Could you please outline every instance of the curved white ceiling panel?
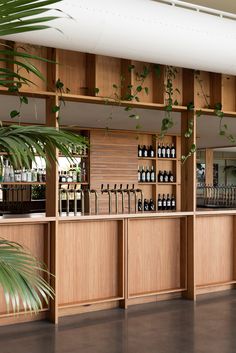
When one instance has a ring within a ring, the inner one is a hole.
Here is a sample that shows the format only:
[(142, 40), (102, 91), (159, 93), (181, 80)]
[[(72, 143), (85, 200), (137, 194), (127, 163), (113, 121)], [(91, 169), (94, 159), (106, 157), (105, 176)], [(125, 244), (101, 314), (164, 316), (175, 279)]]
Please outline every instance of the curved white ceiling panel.
[(31, 43), (79, 51), (151, 62), (232, 74), (236, 74), (236, 20), (224, 18), (196, 11), (192, 9), (186, 9), (149, 0), (63, 0), (57, 7), (73, 17), (73, 21), (66, 16), (53, 22), (52, 25), (62, 30), (63, 34), (53, 29), (17, 35), (8, 37), (15, 40)]

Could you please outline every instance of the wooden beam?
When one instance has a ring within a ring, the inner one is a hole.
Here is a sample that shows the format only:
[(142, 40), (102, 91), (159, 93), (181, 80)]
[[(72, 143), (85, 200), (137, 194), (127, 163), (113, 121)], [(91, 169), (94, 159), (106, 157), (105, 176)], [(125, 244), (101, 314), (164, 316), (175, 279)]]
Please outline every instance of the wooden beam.
[(214, 153), (212, 149), (206, 149), (205, 152), (205, 184), (209, 185), (213, 185), (213, 155)]

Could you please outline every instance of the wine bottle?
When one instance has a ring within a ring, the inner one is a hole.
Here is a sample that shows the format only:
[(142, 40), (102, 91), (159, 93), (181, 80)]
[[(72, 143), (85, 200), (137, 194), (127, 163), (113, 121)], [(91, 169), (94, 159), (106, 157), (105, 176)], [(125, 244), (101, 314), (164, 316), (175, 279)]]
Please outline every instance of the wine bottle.
[(165, 144), (162, 144), (161, 151), (161, 158), (166, 158), (166, 149), (164, 145)]
[(169, 182), (172, 183), (174, 182), (174, 176), (172, 172), (170, 170), (169, 173)]
[(166, 158), (170, 158), (171, 156), (171, 151), (169, 146), (167, 143), (166, 150)]
[(146, 182), (146, 173), (144, 167), (144, 165), (141, 172), (141, 182)]
[(142, 157), (142, 149), (141, 145), (138, 145), (138, 157)]
[(144, 211), (149, 211), (149, 204), (147, 200), (148, 199), (144, 199)]
[(146, 147), (146, 145), (144, 145), (142, 151), (142, 157), (148, 157), (148, 151)]
[(144, 211), (143, 210), (142, 200), (140, 198), (138, 201), (138, 211), (140, 212)]
[(23, 182), (27, 182), (27, 172), (24, 167), (21, 171), (21, 181)]
[(176, 201), (174, 196), (172, 193), (171, 202), (171, 210), (175, 210), (176, 208)]
[(162, 201), (161, 196), (162, 195), (158, 194), (158, 201), (157, 199), (158, 210), (162, 210)]
[(154, 199), (150, 199), (149, 206), (149, 211), (155, 211), (155, 206), (153, 200)]
[(150, 176), (151, 182), (155, 182), (156, 178), (155, 176), (155, 172), (153, 166), (151, 168)]
[(138, 181), (140, 184), (141, 180), (141, 172), (139, 166), (138, 167)]
[(166, 208), (167, 210), (171, 210), (171, 200), (169, 194), (167, 194), (166, 204)]
[(74, 163), (73, 168), (72, 176), (73, 182), (77, 182), (77, 173), (76, 166)]
[(85, 163), (84, 161), (82, 164), (82, 171), (81, 175), (82, 179), (82, 182), (86, 182), (87, 176), (86, 168)]
[(146, 168), (146, 182), (150, 182), (150, 173), (148, 165)]
[(163, 178), (164, 180), (162, 181), (167, 182), (169, 181), (169, 177), (167, 172), (166, 171), (165, 169), (163, 176)]
[(164, 175), (162, 171), (160, 170), (158, 174), (158, 182), (160, 183), (164, 182)]
[(176, 158), (176, 150), (174, 144), (172, 144), (171, 148), (171, 152), (170, 155), (171, 153), (171, 158)]
[(62, 183), (66, 183), (67, 181), (67, 176), (66, 171), (64, 171), (61, 177), (61, 181)]
[(151, 144), (148, 151), (148, 155), (150, 158), (154, 158), (155, 156), (155, 152)]
[(160, 143), (158, 143), (157, 153), (157, 157), (160, 158), (162, 157), (162, 151)]
[(167, 206), (167, 202), (165, 196), (165, 194), (163, 194), (162, 203), (162, 210), (166, 210)]

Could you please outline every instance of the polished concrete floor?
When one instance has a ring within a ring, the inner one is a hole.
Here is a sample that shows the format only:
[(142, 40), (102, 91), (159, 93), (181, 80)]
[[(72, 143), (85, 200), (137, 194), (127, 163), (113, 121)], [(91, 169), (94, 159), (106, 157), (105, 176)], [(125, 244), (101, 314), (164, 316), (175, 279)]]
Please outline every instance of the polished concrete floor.
[(61, 319), (58, 328), (47, 322), (37, 322), (0, 328), (0, 353), (236, 353), (236, 291), (222, 295), (201, 298), (195, 306), (191, 301), (178, 300), (132, 307), (126, 312), (120, 309), (80, 315)]

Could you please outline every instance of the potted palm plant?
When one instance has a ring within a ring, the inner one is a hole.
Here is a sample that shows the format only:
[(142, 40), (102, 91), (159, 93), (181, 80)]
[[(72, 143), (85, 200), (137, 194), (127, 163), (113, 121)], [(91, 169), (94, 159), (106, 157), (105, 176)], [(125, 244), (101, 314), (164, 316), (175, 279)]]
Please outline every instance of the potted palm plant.
[[(45, 273), (48, 269), (19, 244), (0, 238), (0, 285), (3, 289), (8, 310), (19, 311), (22, 304), (25, 310), (37, 312), (42, 306), (43, 299), (47, 302), (49, 297), (54, 298), (54, 292), (45, 279)], [(71, 157), (70, 152), (69, 145), (73, 144), (82, 146), (85, 143), (84, 138), (66, 131), (49, 127), (35, 126), (20, 126), (15, 124), (8, 126), (0, 126), (0, 152), (6, 153), (13, 166), (19, 165), (24, 166), (28, 166), (35, 159), (35, 153), (47, 160), (56, 160), (55, 147), (59, 149), (65, 156)], [(47, 7), (62, 0), (0, 0), (0, 37), (12, 34), (37, 30), (41, 30), (51, 27), (46, 23), (56, 18), (49, 15), (44, 15), (51, 9)], [(45, 59), (31, 55), (26, 52), (19, 52), (7, 46), (3, 45), (0, 51), (0, 61), (5, 61), (9, 64), (6, 69), (0, 67), (0, 85), (5, 87), (13, 92), (17, 92), (22, 84), (30, 84), (29, 80), (17, 72), (10, 68), (16, 63), (23, 66), (26, 70), (41, 78), (43, 78), (39, 70), (34, 66), (30, 64), (30, 59), (46, 60)], [(23, 58), (28, 60), (21, 63), (17, 58)], [(0, 237), (4, 237), (3, 233)]]

